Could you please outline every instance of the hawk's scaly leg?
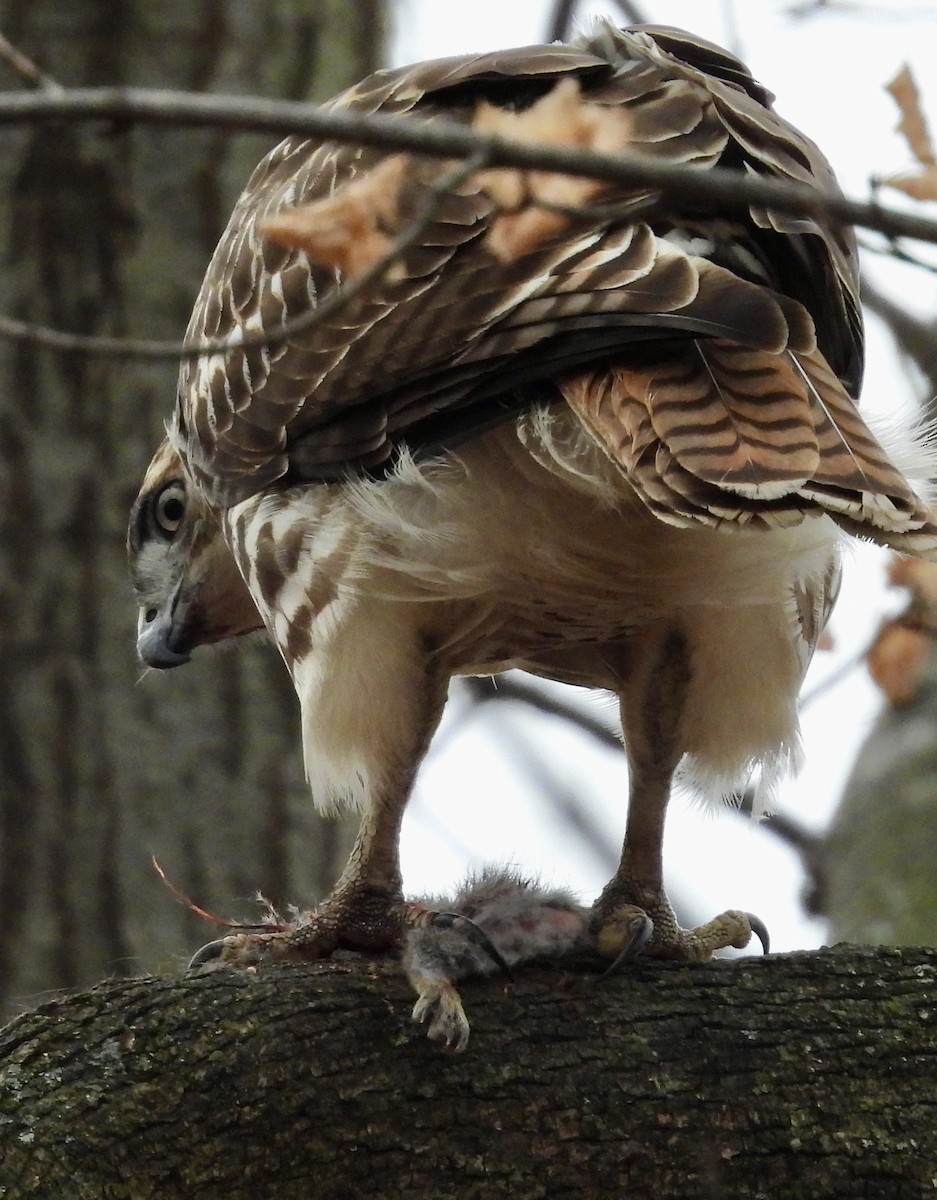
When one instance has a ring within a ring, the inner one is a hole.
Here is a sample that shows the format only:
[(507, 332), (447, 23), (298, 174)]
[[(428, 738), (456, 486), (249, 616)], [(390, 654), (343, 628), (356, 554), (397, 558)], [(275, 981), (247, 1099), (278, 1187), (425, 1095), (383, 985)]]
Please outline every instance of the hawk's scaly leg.
[(364, 813), (349, 861), (328, 899), (315, 910), (301, 915), (286, 927), (267, 932), (234, 933), (200, 948), (191, 961), (192, 968), (216, 959), (239, 966), (251, 966), (267, 957), (301, 959), (325, 957), (340, 946), (366, 950), (392, 949), (399, 945), (402, 931), (402, 890), (397, 848), (401, 820), (408, 792), (404, 791), (401, 798), (388, 796), (371, 803)]
[(302, 692), (304, 719), (312, 711), (316, 723), (306, 747), (307, 767), (321, 758), (344, 764), (346, 744), (351, 744), (361, 755), (354, 760), (355, 772), (367, 783), (360, 826), (350, 857), (329, 898), (315, 910), (269, 932), (238, 932), (203, 947), (191, 961), (194, 966), (216, 959), (238, 965), (250, 965), (264, 958), (323, 958), (339, 947), (369, 950), (393, 949), (400, 945), (407, 909), (403, 902), (398, 843), (403, 814), (420, 764), (441, 716), (449, 679), (433, 667), (418, 638), (411, 640), (398, 633), (396, 639), (383, 640), (378, 648), (364, 638), (357, 644), (358, 662), (346, 656), (344, 676), (321, 669), (315, 675), (325, 683), (320, 693)]
[(630, 770), (630, 795), (626, 831), (619, 868), (593, 907), (593, 929), (596, 946), (604, 956), (620, 961), (644, 952), (654, 956), (686, 960), (705, 960), (718, 948), (746, 946), (755, 931), (764, 944), (767, 938), (759, 921), (732, 909), (697, 929), (683, 930), (678, 924), (663, 887), (662, 850), (665, 816), (675, 770), (682, 756), (680, 725), (691, 669), (687, 640), (682, 630), (669, 624), (647, 628), (626, 646), (625, 679), (620, 695), (622, 720)]

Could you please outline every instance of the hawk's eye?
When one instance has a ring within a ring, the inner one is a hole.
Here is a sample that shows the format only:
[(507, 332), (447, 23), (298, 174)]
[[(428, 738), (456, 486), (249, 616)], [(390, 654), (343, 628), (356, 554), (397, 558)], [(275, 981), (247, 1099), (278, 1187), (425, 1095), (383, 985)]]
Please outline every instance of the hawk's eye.
[(154, 518), (159, 531), (168, 536), (173, 536), (179, 528), (184, 518), (186, 509), (185, 500), (185, 490), (183, 484), (177, 481), (173, 481), (165, 486), (156, 496), (153, 507)]

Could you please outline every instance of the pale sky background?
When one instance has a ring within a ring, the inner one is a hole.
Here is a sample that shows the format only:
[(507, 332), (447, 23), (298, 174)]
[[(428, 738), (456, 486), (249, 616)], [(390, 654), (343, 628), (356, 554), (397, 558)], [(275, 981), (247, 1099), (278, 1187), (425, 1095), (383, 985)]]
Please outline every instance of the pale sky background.
[[(570, 796), (601, 827), (616, 855), (624, 827), (628, 779), (623, 756), (602, 749), (553, 718), (531, 716), (513, 706), (495, 706), (468, 718), (452, 704), (435, 747), (426, 763), (405, 823), (402, 849), (406, 892), (449, 891), (468, 866), (490, 861), (511, 862), (575, 889), (591, 901), (610, 874), (527, 782), (518, 767), (519, 755)], [(886, 175), (910, 166), (908, 150), (895, 132), (897, 111), (884, 86), (906, 60), (915, 70), (928, 110), (937, 126), (937, 4), (897, 0), (834, 3), (810, 19), (792, 20), (789, 10), (806, 6), (767, 0), (643, 0), (642, 9), (654, 22), (684, 27), (735, 50), (777, 96), (777, 110), (821, 145), (849, 195), (865, 197), (870, 175)], [(824, 924), (804, 917), (799, 900), (804, 877), (796, 857), (771, 834), (729, 812), (703, 811), (679, 796), (671, 805), (665, 853), (668, 885), (705, 919), (728, 907), (749, 909), (766, 921), (776, 951), (817, 946), (824, 942)], [(553, 5), (545, 0), (397, 0), (392, 58), (395, 63), (543, 41)], [(881, 703), (862, 666), (812, 704), (804, 716), (805, 769), (783, 792), (780, 808), (816, 830), (824, 829), (836, 805), (858, 748)], [(847, 584), (831, 625), (836, 650), (818, 655), (806, 682), (808, 690), (862, 652), (884, 614), (900, 602), (883, 587), (884, 553), (859, 547), (847, 567)], [(863, 405), (869, 410), (887, 412), (912, 397), (914, 388), (881, 331), (871, 327)], [(937, 276), (868, 256), (865, 264), (876, 281), (926, 311), (933, 312)], [(567, 689), (588, 709), (615, 723), (616, 706), (608, 696)], [(617, 13), (614, 4), (581, 3), (578, 18)], [(901, 203), (897, 193), (885, 193), (888, 203)]]

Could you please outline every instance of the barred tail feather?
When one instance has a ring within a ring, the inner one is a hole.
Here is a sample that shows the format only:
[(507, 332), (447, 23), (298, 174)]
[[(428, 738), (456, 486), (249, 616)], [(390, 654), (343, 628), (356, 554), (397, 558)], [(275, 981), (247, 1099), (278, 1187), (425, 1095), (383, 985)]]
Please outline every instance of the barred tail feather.
[(732, 524), (761, 530), (796, 525), (809, 515), (825, 513), (851, 534), (925, 557), (937, 557), (937, 517), (893, 464), (819, 351), (773, 353), (717, 339), (696, 339), (649, 348), (627, 364), (575, 377), (561, 385), (566, 400), (653, 513), (669, 524), (721, 526)]

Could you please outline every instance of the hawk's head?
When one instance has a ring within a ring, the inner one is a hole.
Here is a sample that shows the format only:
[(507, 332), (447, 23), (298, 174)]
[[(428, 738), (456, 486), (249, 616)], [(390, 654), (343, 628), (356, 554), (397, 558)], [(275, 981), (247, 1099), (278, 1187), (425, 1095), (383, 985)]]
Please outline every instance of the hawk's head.
[(152, 460), (131, 513), (128, 535), (130, 571), (139, 606), (137, 647), (141, 660), (149, 666), (166, 669), (187, 662), (196, 646), (258, 630), (263, 624), (219, 527), (217, 517), (187, 479), (181, 460), (167, 440), (163, 442)]

